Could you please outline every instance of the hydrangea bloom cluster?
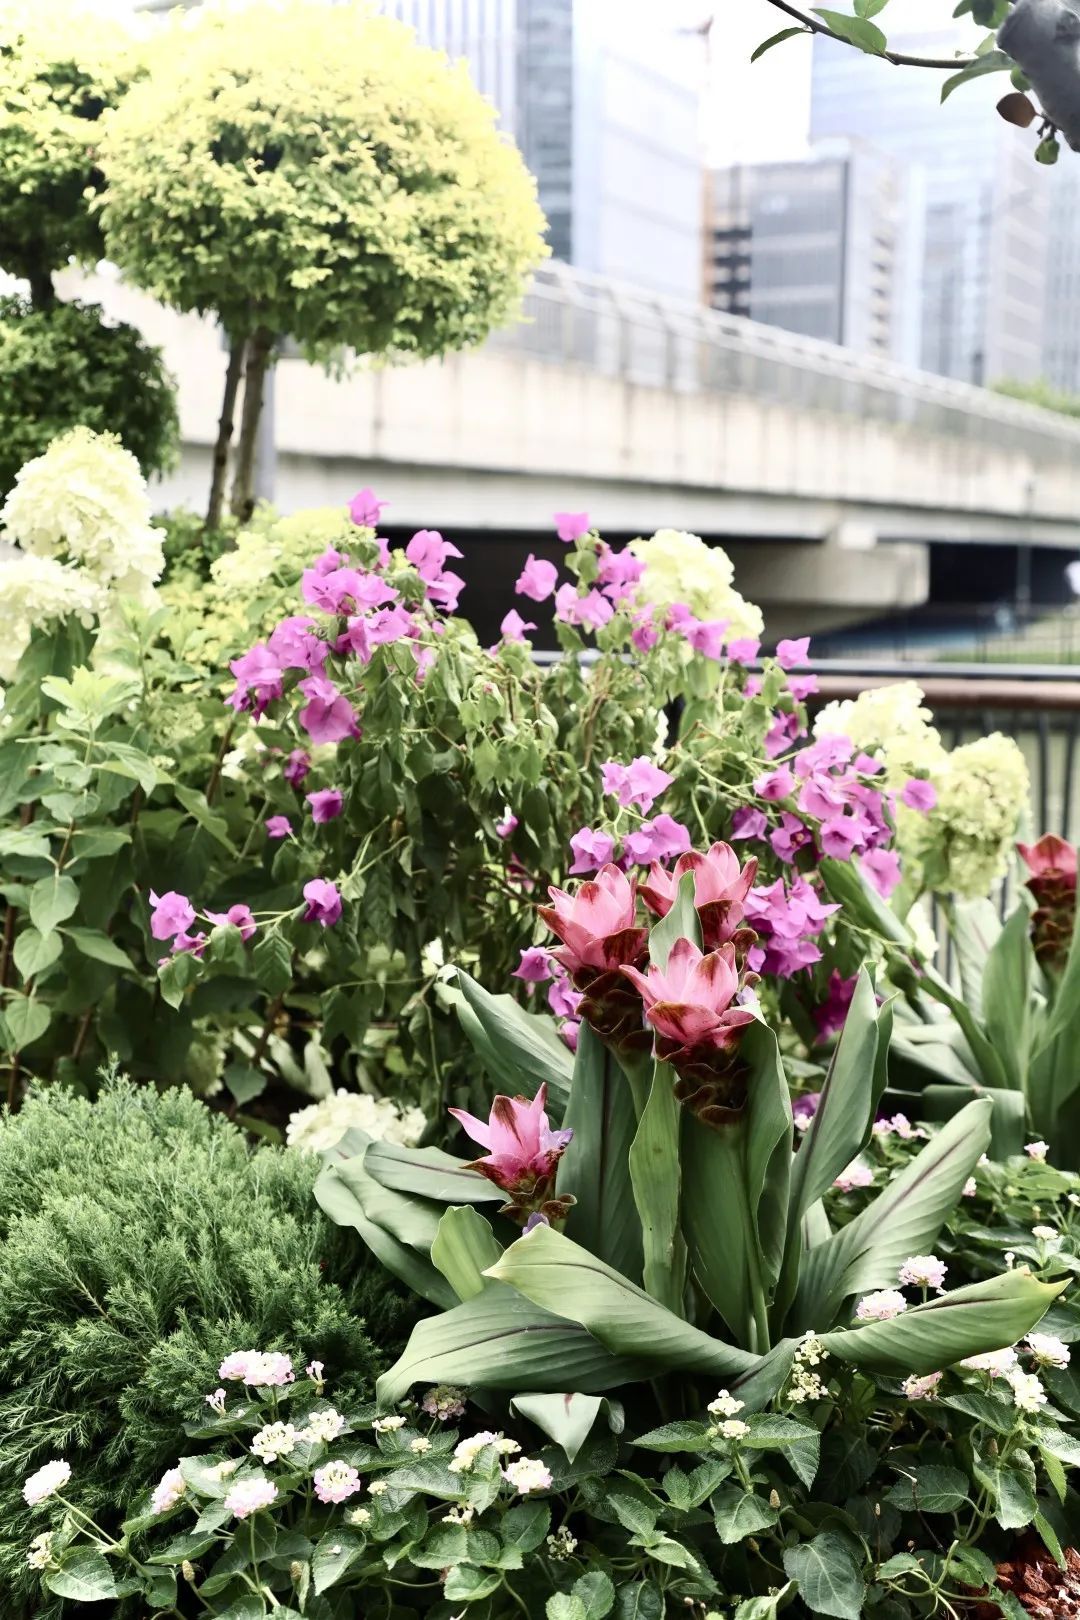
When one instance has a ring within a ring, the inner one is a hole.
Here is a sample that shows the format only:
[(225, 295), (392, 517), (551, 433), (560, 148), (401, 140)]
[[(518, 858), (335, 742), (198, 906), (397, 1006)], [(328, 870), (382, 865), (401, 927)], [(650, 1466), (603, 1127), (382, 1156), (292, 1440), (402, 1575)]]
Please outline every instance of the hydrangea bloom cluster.
[(629, 550), (644, 565), (637, 596), (643, 606), (669, 608), (681, 606), (700, 623), (721, 622), (729, 640), (745, 641), (762, 637), (764, 625), (760, 608), (746, 601), (733, 587), (734, 568), (727, 554), (718, 546), (709, 546), (701, 537), (684, 531), (661, 529), (650, 538), (632, 541)]
[(426, 1120), (422, 1111), (414, 1107), (401, 1107), (392, 1100), (339, 1088), (335, 1093), (292, 1114), (286, 1128), (287, 1145), (306, 1153), (321, 1153), (329, 1150), (352, 1128), (358, 1128), (374, 1139), (410, 1146), (418, 1142), (426, 1126)]

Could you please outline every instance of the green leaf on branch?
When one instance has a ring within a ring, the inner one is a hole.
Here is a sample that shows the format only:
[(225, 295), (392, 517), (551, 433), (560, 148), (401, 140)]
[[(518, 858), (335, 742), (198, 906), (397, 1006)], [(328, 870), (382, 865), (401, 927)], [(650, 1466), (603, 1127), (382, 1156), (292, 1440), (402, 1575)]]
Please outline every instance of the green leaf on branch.
[(614, 1607), (615, 1599), (615, 1589), (610, 1577), (601, 1570), (591, 1570), (579, 1577), (572, 1586), (572, 1595), (579, 1600), (585, 1610), (585, 1620), (604, 1620)]
[(3, 1005), (2, 1027), (5, 1043), (10, 1051), (21, 1051), (38, 1039), (48, 1030), (51, 1020), (51, 1015), (48, 1006), (33, 998), (21, 995), (12, 995)]
[(42, 935), (48, 935), (75, 912), (79, 901), (78, 887), (70, 877), (55, 873), (36, 882), (30, 892), (29, 909), (31, 920)]
[(839, 1531), (825, 1530), (807, 1542), (786, 1550), (783, 1555), (784, 1571), (797, 1582), (800, 1595), (812, 1613), (833, 1617), (837, 1620), (861, 1620), (864, 1608), (866, 1588), (861, 1569), (860, 1547), (853, 1538)]
[(24, 982), (42, 973), (58, 960), (62, 953), (63, 943), (59, 935), (53, 932), (43, 935), (36, 927), (27, 927), (18, 935), (13, 950), (13, 960)]
[(751, 64), (755, 62), (773, 47), (797, 35), (810, 33), (808, 29), (798, 25), (785, 28), (768, 38), (757, 46), (752, 53), (750, 59)]
[(853, 16), (838, 12), (814, 7), (813, 11), (824, 21), (833, 33), (850, 44), (867, 53), (881, 55), (887, 50), (887, 39), (879, 28), (862, 16)]
[(970, 1486), (966, 1475), (954, 1468), (932, 1464), (920, 1464), (912, 1474), (904, 1477), (887, 1492), (886, 1499), (901, 1509), (931, 1513), (955, 1513), (968, 1498)]
[(993, 72), (1010, 71), (1014, 65), (1012, 59), (1003, 52), (994, 50), (976, 58), (973, 62), (945, 81), (942, 86), (940, 99), (943, 103), (958, 87), (974, 79)]
[(766, 1500), (741, 1486), (729, 1486), (717, 1491), (712, 1498), (714, 1520), (719, 1538), (724, 1545), (734, 1545), (775, 1525), (778, 1520), (778, 1513)]
[(286, 939), (278, 932), (271, 932), (258, 936), (251, 952), (252, 964), (260, 987), (270, 995), (279, 995), (292, 984), (292, 948)]
[(66, 937), (70, 938), (80, 953), (89, 958), (126, 971), (135, 972), (134, 966), (125, 952), (106, 934), (100, 931), (76, 927), (70, 927), (63, 930)]
[(181, 1005), (186, 991), (199, 977), (198, 962), (191, 951), (179, 951), (164, 959), (159, 969), (158, 979), (162, 998), (170, 1006), (177, 1010)]
[(45, 1580), (48, 1589), (58, 1596), (84, 1602), (91, 1602), (117, 1598), (117, 1590), (112, 1570), (104, 1557), (96, 1548), (79, 1547), (64, 1556), (62, 1568), (49, 1572)]

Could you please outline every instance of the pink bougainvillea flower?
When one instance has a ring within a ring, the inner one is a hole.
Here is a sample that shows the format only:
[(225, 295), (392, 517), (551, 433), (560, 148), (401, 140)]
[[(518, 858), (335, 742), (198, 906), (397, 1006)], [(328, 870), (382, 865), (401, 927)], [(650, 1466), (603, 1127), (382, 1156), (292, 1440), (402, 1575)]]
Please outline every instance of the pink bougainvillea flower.
[(554, 1016), (562, 1018), (576, 1018), (583, 998), (582, 992), (575, 990), (567, 973), (558, 961), (550, 964), (555, 976), (547, 991), (548, 1004)]
[(349, 505), (349, 515), (354, 524), (362, 527), (375, 528), (381, 519), (381, 512), (390, 503), (377, 499), (373, 489), (365, 486), (352, 499)]
[(763, 811), (753, 807), (743, 807), (736, 811), (732, 818), (731, 840), (759, 839), (764, 837), (768, 829), (768, 821)]
[(1078, 865), (1076, 848), (1065, 840), (1053, 834), (1045, 834), (1032, 844), (1017, 843), (1016, 849), (1033, 877), (1076, 878)]
[(737, 1043), (739, 1029), (754, 1021), (754, 1013), (733, 1004), (740, 988), (733, 946), (729, 944), (705, 955), (690, 939), (680, 938), (672, 946), (665, 970), (653, 965), (645, 972), (625, 964), (620, 971), (639, 989), (644, 1005), (645, 1017), (658, 1034), (687, 1048), (702, 1047), (725, 1050)]
[(786, 811), (781, 814), (780, 826), (774, 829), (769, 836), (769, 841), (776, 855), (787, 864), (793, 864), (798, 851), (805, 848), (813, 848), (814, 836), (810, 828), (798, 816)]
[(160, 897), (151, 890), (150, 903), (152, 909), (150, 928), (152, 936), (160, 942), (186, 932), (195, 921), (196, 913), (188, 898), (176, 891), (168, 891)]
[(304, 749), (294, 749), (289, 755), (283, 770), (283, 778), (293, 786), (297, 787), (302, 783), (309, 773), (311, 768), (311, 757)]
[(315, 621), (305, 616), (291, 616), (281, 621), (271, 634), (267, 643), (269, 651), (284, 670), (290, 668), (314, 670), (322, 667), (330, 649), (315, 631)]
[(304, 600), (328, 614), (340, 616), (382, 606), (398, 597), (399, 593), (378, 574), (347, 566), (326, 572), (311, 567), (303, 573), (301, 588)]
[(334, 925), (340, 920), (342, 913), (342, 901), (338, 890), (330, 880), (315, 878), (304, 884), (303, 895), (307, 905), (303, 918), (304, 922), (317, 923), (324, 928)]
[(781, 712), (774, 714), (772, 723), (764, 739), (764, 747), (766, 753), (771, 759), (786, 751), (797, 738), (805, 734), (805, 730), (801, 725), (797, 714)]
[(232, 925), (238, 928), (245, 943), (255, 935), (257, 925), (250, 909), (246, 904), (234, 904), (223, 914), (207, 911), (206, 916), (213, 923), (220, 926)]
[(828, 770), (834, 766), (848, 763), (855, 751), (850, 739), (838, 734), (825, 734), (798, 752), (794, 760), (795, 774), (804, 779)]
[(583, 882), (573, 894), (553, 886), (549, 891), (553, 904), (537, 908), (542, 918), (563, 943), (551, 953), (572, 974), (587, 970), (596, 972), (612, 969), (636, 958), (644, 945), (646, 929), (636, 926), (636, 895), (634, 885), (618, 867), (606, 863), (594, 880)]
[(205, 931), (201, 931), (196, 934), (180, 933), (174, 938), (171, 951), (175, 954), (186, 952), (197, 958), (201, 959), (205, 952), (208, 937)]
[(651, 608), (634, 616), (633, 627), (631, 631), (631, 641), (637, 651), (646, 653), (656, 646), (659, 640), (659, 632)]
[(753, 784), (754, 792), (760, 797), (770, 801), (775, 801), (790, 797), (794, 790), (795, 783), (792, 773), (785, 764), (758, 777)]
[(359, 735), (354, 709), (332, 681), (321, 675), (313, 675), (300, 681), (298, 689), (309, 700), (299, 715), (299, 722), (316, 744), (338, 742), (347, 737)]
[(791, 676), (788, 681), (788, 690), (796, 701), (803, 702), (807, 697), (819, 692), (819, 680), (817, 675), (813, 674), (802, 676)]
[(576, 875), (593, 872), (611, 860), (614, 852), (614, 839), (608, 833), (583, 827), (570, 839), (570, 847), (574, 855), (574, 861), (570, 868), (570, 875)]
[(536, 623), (524, 620), (515, 609), (511, 609), (503, 618), (500, 625), (501, 634), (505, 640), (520, 642), (525, 641), (526, 631), (536, 630)]
[(634, 831), (624, 836), (623, 847), (626, 855), (636, 864), (646, 864), (683, 855), (690, 851), (691, 841), (688, 829), (669, 815), (661, 814), (651, 820), (645, 821)]
[(465, 580), (459, 575), (447, 569), (437, 580), (428, 580), (427, 585), (427, 594), (430, 601), (448, 613), (456, 612), (461, 592), (465, 586)]
[(589, 532), (589, 517), (587, 512), (558, 512), (553, 515), (558, 538), (565, 543), (572, 543)]
[(552, 966), (550, 954), (546, 947), (534, 946), (521, 950), (519, 964), (512, 976), (528, 983), (540, 983), (548, 981), (552, 976)]
[(258, 643), (239, 658), (230, 662), (230, 670), (237, 680), (237, 687), (227, 700), (228, 705), (239, 711), (251, 710), (256, 717), (261, 716), (271, 701), (281, 697), (283, 690), (283, 672), (281, 664), (265, 644)]
[(515, 586), (516, 593), (539, 603), (547, 600), (555, 589), (558, 576), (558, 568), (548, 560), (541, 559), (530, 553)]
[(512, 813), (508, 811), (495, 825), (495, 830), (498, 837), (505, 840), (510, 837), (519, 824), (519, 819)]
[(932, 783), (922, 778), (910, 778), (905, 784), (900, 795), (903, 802), (910, 809), (925, 813), (931, 811), (937, 803), (938, 795)]
[(840, 813), (822, 823), (819, 836), (822, 850), (826, 856), (841, 860), (849, 860), (853, 852), (866, 847), (865, 825), (858, 816)]
[(824, 1039), (838, 1032), (843, 1028), (857, 981), (857, 974), (845, 979), (835, 968), (830, 975), (826, 1000), (815, 1009), (813, 1015), (819, 1036)]
[(557, 590), (555, 598), (556, 618), (565, 623), (595, 630), (600, 629), (613, 618), (615, 610), (611, 603), (595, 588), (591, 588), (583, 595), (579, 595), (574, 584), (566, 583)]
[(800, 875), (787, 887), (782, 877), (769, 886), (751, 890), (746, 898), (746, 917), (760, 937), (762, 943), (748, 952), (748, 964), (755, 970), (788, 977), (820, 960), (821, 951), (814, 941), (829, 917), (839, 909), (839, 905), (824, 903), (811, 883)]
[(638, 756), (627, 766), (611, 760), (601, 766), (603, 793), (615, 795), (620, 806), (634, 806), (646, 814), (651, 809), (656, 799), (674, 780), (674, 776), (662, 770), (645, 756)]
[(616, 553), (603, 544), (600, 552), (597, 580), (604, 594), (613, 602), (620, 602), (632, 596), (645, 571), (645, 564), (626, 548)]
[(728, 642), (728, 655), (731, 660), (742, 663), (749, 663), (756, 659), (760, 650), (760, 638), (734, 638)]
[(884, 849), (872, 849), (861, 855), (859, 862), (860, 868), (876, 890), (883, 898), (888, 899), (901, 880), (900, 860), (895, 851)]
[(343, 806), (343, 794), (337, 789), (324, 789), (309, 793), (306, 797), (311, 809), (314, 824), (323, 824), (340, 816)]
[(810, 644), (810, 636), (798, 638), (786, 638), (779, 641), (776, 652), (777, 661), (786, 672), (807, 662)]
[(283, 815), (274, 815), (266, 819), (265, 826), (268, 836), (273, 839), (279, 839), (291, 836), (293, 830), (289, 819)]
[(534, 1189), (536, 1184), (549, 1181), (573, 1134), (571, 1129), (551, 1130), (545, 1110), (547, 1089), (542, 1083), (533, 1099), (498, 1095), (494, 1098), (487, 1123), (457, 1107), (447, 1110), (464, 1128), (469, 1136), (489, 1152), (470, 1166), (508, 1193)]
[(682, 878), (688, 871), (693, 873), (695, 906), (701, 921), (704, 943), (710, 948), (731, 940), (745, 913), (745, 901), (757, 874), (758, 862), (753, 857), (742, 866), (736, 853), (728, 844), (717, 841), (705, 853), (691, 852), (680, 855), (672, 872), (668, 873), (658, 862), (653, 865), (639, 891), (646, 905), (658, 916), (665, 917), (675, 901)]
[(727, 620), (703, 621), (695, 619), (686, 626), (684, 631), (685, 639), (692, 648), (703, 656), (713, 660), (720, 660), (723, 655), (725, 633), (729, 624)]
[(447, 560), (452, 557), (461, 560), (463, 553), (436, 530), (421, 530), (416, 532), (407, 545), (405, 551), (406, 558), (426, 582), (431, 583), (438, 581), (444, 573)]
[(859, 752), (852, 762), (853, 769), (860, 774), (872, 776), (879, 774), (885, 767), (882, 760), (873, 757), (864, 752)]

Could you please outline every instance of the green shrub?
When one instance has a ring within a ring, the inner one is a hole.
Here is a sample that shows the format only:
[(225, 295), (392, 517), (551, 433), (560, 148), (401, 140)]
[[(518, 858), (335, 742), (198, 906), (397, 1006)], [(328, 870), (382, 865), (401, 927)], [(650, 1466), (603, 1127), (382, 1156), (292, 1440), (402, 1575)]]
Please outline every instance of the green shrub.
[(310, 1195), (318, 1161), (272, 1147), (250, 1152), (240, 1131), (184, 1091), (157, 1092), (110, 1079), (95, 1105), (59, 1089), (30, 1097), (21, 1114), (0, 1120), (0, 1590), (7, 1595), (0, 1612), (11, 1617), (7, 1602), (33, 1591), (24, 1552), (38, 1526), (20, 1495), (24, 1477), (51, 1457), (64, 1456), (80, 1480), (80, 1502), (91, 1512), (109, 1519), (119, 1505), (176, 1460), (184, 1421), (205, 1418), (204, 1395), (216, 1387), (218, 1363), (233, 1348), (281, 1349), (319, 1360), (359, 1398), (403, 1336), (400, 1298), (384, 1275), (356, 1271), (355, 1239), (325, 1222)]
[(10, 488), (21, 465), (44, 452), (54, 438), (76, 425), (116, 433), (148, 476), (175, 463), (178, 432), (174, 385), (158, 351), (131, 324), (107, 322), (98, 306), (72, 302), (37, 311), (19, 295), (0, 298), (0, 493)]

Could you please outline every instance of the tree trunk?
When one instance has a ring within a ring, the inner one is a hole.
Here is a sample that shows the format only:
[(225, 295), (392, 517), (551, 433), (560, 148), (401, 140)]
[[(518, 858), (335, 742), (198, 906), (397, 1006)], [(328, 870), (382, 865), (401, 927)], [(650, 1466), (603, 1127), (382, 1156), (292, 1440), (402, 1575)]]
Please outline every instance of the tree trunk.
[(29, 283), (31, 306), (38, 311), (49, 311), (56, 305), (56, 294), (51, 272), (46, 266), (39, 266), (30, 270), (27, 278)]
[(234, 339), (230, 344), (222, 404), (213, 456), (211, 485), (204, 528), (208, 531), (220, 526), (224, 504), (229, 454), (233, 435), (235, 407), (243, 371), (247, 339)]
[(237, 451), (231, 497), (231, 512), (242, 523), (249, 521), (255, 506), (254, 477), (259, 427), (263, 405), (266, 375), (272, 362), (275, 334), (265, 327), (258, 327), (252, 335), (247, 350), (240, 434)]

